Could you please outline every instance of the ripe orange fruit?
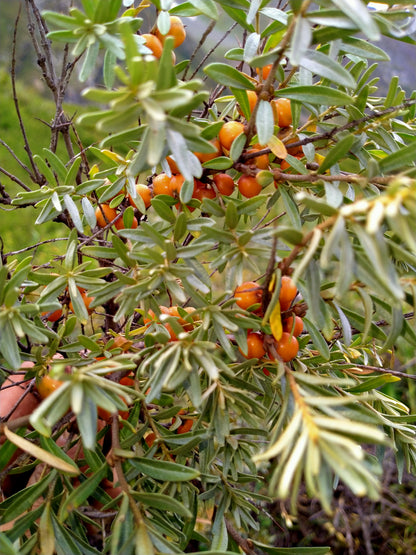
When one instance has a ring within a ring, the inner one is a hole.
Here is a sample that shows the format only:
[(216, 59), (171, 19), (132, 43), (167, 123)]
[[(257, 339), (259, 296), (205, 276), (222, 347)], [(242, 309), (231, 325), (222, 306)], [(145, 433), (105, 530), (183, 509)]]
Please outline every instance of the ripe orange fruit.
[(162, 194), (171, 196), (171, 189), (170, 184), (171, 178), (165, 173), (161, 173), (153, 178), (153, 192), (154, 196)]
[[(80, 292), (85, 306), (89, 314), (91, 314), (94, 310), (89, 308), (89, 307), (91, 303), (94, 299), (94, 297), (88, 297), (84, 289), (78, 288)], [(74, 313), (74, 309), (72, 301), (71, 300), (69, 303), (69, 309)]]
[(122, 335), (117, 335), (113, 340), (111, 349), (112, 348), (119, 348), (123, 351), (125, 351), (125, 352), (129, 350), (133, 343), (132, 341), (127, 339)]
[(262, 302), (263, 292), (262, 288), (255, 282), (251, 281), (243, 283), (237, 287), (235, 291), (234, 296), (236, 300), (236, 304), (241, 308), (246, 310), (251, 306)]
[(287, 152), (291, 155), (294, 156), (299, 157), (296, 155), (302, 154), (303, 156), (303, 149), (301, 145), (293, 147), (290, 146), (291, 144), (299, 141), (299, 138), (300, 137), (296, 136), (291, 139), (285, 143)]
[(45, 316), (48, 321), (51, 322), (55, 322), (59, 320), (62, 316), (62, 309), (58, 309), (52, 312), (42, 312), (42, 316)]
[(298, 316), (289, 316), (283, 323), (283, 331), (293, 335), (293, 336), (297, 337), (302, 333), (303, 329), (303, 319)]
[(176, 433), (179, 434), (183, 434), (189, 432), (192, 428), (193, 424), (193, 420), (192, 418), (188, 418), (183, 420), (181, 425), (176, 429)]
[(151, 448), (156, 438), (156, 436), (154, 432), (151, 432), (144, 437), (145, 441), (149, 448)]
[(117, 211), (109, 206), (108, 204), (101, 204), (96, 208), (95, 213), (97, 224), (100, 228), (106, 227), (110, 222), (114, 220), (117, 215)]
[(297, 288), (292, 279), (288, 276), (282, 276), (281, 281), (281, 286), (279, 294), (279, 300), (282, 312), (289, 309), (297, 293)]
[(212, 199), (216, 197), (216, 194), (213, 188), (197, 180), (195, 180), (195, 184), (194, 191), (192, 197), (193, 198), (200, 200), (202, 202), (204, 198), (208, 198)]
[(257, 196), (261, 192), (262, 188), (255, 177), (243, 174), (238, 180), (237, 182), (239, 190), (243, 196), (247, 198), (251, 198)]
[(210, 141), (216, 149), (216, 151), (212, 153), (206, 153), (194, 152), (195, 155), (199, 160), (202, 163), (206, 162), (218, 157), (219, 156), (221, 156), (222, 152), (220, 141), (216, 138), (211, 141)]
[(244, 132), (244, 127), (243, 123), (236, 121), (227, 121), (222, 127), (219, 133), (218, 137), (222, 147), (229, 150), (233, 142), (237, 136)]
[(180, 191), (185, 180), (184, 176), (181, 174), (176, 174), (171, 177), (170, 182), (170, 196), (175, 197), (179, 196)]
[(177, 165), (176, 162), (172, 156), (167, 156), (166, 158), (166, 162), (167, 160), (169, 166), (172, 173), (173, 174), (175, 174), (180, 173)]
[(48, 375), (44, 375), (38, 381), (36, 385), (39, 394), (42, 399), (44, 399), (47, 397), (60, 387), (63, 383), (63, 381), (52, 378)]
[(289, 127), (292, 123), (291, 103), (289, 99), (285, 98), (276, 98), (271, 101), (271, 104), (273, 111), (275, 123), (281, 128)]
[(232, 194), (234, 190), (235, 186), (234, 180), (231, 176), (225, 173), (218, 173), (213, 176), (213, 180), (220, 194), (228, 196)]
[[(123, 222), (123, 217), (121, 217), (114, 224), (117, 230), (120, 230), (125, 229), (124, 220)], [(138, 222), (136, 218), (137, 217), (133, 217), (132, 223), (130, 227), (130, 229), (136, 229), (138, 226)]]
[(174, 36), (174, 49), (181, 45), (184, 41), (186, 37), (186, 32), (183, 24), (180, 18), (176, 16), (170, 16), (170, 27), (168, 32), (166, 35), (162, 35), (158, 29), (156, 31), (156, 35), (163, 45), (163, 43), (167, 36)]
[(140, 35), (145, 39), (145, 46), (150, 49), (156, 58), (160, 58), (162, 54), (163, 50), (163, 46), (161, 40), (156, 36), (152, 34), (142, 34), (144, 35)]
[(255, 358), (259, 359), (264, 357), (266, 353), (265, 349), (263, 345), (264, 335), (259, 332), (247, 332), (247, 354), (242, 353), (245, 358), (250, 359)]
[[(257, 156), (246, 161), (250, 164), (255, 162), (256, 167), (260, 169), (268, 169), (269, 165), (269, 158), (268, 154), (264, 154)], [(261, 150), (263, 148), (259, 145), (256, 145), (246, 151), (247, 155), (249, 153), (255, 153)]]
[[(105, 409), (99, 406), (97, 406), (97, 416), (101, 419), (107, 422), (109, 422), (110, 421), (112, 417), (112, 413), (111, 413)], [(128, 410), (118, 410), (118, 414), (121, 418), (125, 420), (127, 419), (129, 415), (129, 411)], [(126, 404), (126, 409), (127, 409), (127, 405), (122, 397), (120, 397), (124, 404)]]
[[(159, 306), (161, 314), (166, 314), (177, 318), (179, 323), (185, 331), (193, 330), (193, 324), (187, 321), (180, 316), (177, 306), (168, 307), (164, 306)], [(152, 309), (150, 309), (147, 315), (144, 315), (143, 320), (144, 324), (149, 324), (153, 322), (160, 322)], [(173, 330), (169, 323), (163, 323), (169, 334), (172, 341), (177, 341), (178, 339), (177, 335)], [(189, 313), (193, 313), (195, 309), (191, 307), (186, 307), (184, 310)]]
[[(257, 102), (258, 97), (256, 92), (251, 90), (247, 90), (246, 92), (247, 94), (249, 106), (249, 110), (250, 114), (252, 113), (255, 106)], [(237, 108), (240, 114), (243, 115), (243, 114), (239, 106), (237, 106)]]
[[(144, 204), (147, 209), (151, 204), (151, 193), (150, 189), (147, 185), (139, 183), (135, 185), (136, 189), (137, 195), (140, 195), (143, 200)], [(134, 198), (129, 195), (128, 196), (129, 204), (136, 208), (136, 205), (134, 201)]]
[(129, 386), (134, 386), (134, 379), (131, 378), (127, 376), (125, 376), (121, 378), (119, 383), (122, 385)]
[(267, 64), (269, 65), (266, 65), (261, 68), (256, 68), (256, 71), (258, 75), (262, 77), (263, 80), (266, 80), (269, 75), (272, 68), (272, 64)]
[(279, 356), (284, 362), (288, 362), (295, 358), (299, 350), (299, 344), (297, 339), (289, 333), (283, 332), (282, 336), (280, 340), (275, 342), (275, 347), (276, 351)]

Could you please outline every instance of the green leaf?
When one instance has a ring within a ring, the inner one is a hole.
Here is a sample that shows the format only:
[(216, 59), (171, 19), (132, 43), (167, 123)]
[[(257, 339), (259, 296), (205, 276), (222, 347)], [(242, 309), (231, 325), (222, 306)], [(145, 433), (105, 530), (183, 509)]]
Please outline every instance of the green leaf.
[(59, 517), (60, 522), (65, 521), (68, 517), (70, 512), (72, 512), (84, 503), (88, 497), (94, 494), (101, 481), (106, 477), (108, 469), (108, 464), (106, 462), (88, 478), (82, 482), (79, 486), (74, 488), (71, 492), (64, 500), (60, 508)]
[(176, 463), (154, 459), (149, 459), (142, 457), (136, 457), (129, 460), (129, 462), (142, 473), (155, 479), (161, 481), (172, 481), (176, 482), (181, 481), (189, 481), (198, 477), (200, 473), (199, 471)]
[(318, 169), (318, 173), (322, 174), (331, 167), (344, 157), (350, 150), (355, 141), (355, 135), (349, 134), (333, 146)]
[(294, 86), (279, 90), (275, 92), (275, 96), (284, 97), (302, 102), (319, 105), (334, 106), (348, 105), (353, 103), (355, 99), (343, 92), (326, 86), (318, 85), (314, 85), (313, 87), (307, 86)]
[(231, 158), (223, 156), (219, 156), (219, 157), (213, 159), (202, 164), (202, 167), (205, 168), (217, 170), (225, 170), (231, 168), (233, 165), (233, 161)]
[(211, 19), (216, 20), (218, 19), (218, 11), (214, 1), (212, 0), (190, 0), (190, 3), (198, 9), (201, 13), (205, 15)]
[(363, 32), (370, 40), (378, 40), (380, 37), (380, 32), (367, 7), (361, 0), (332, 0), (334, 5), (335, 5), (345, 13)]
[(407, 146), (396, 151), (379, 161), (379, 168), (382, 173), (388, 173), (392, 172), (396, 170), (403, 169), (409, 166), (414, 166), (416, 157), (416, 141)]
[(388, 374), (383, 374), (378, 376), (369, 378), (361, 377), (362, 382), (358, 385), (347, 389), (349, 393), (357, 394), (366, 392), (377, 388), (382, 387), (388, 383), (392, 383), (400, 381), (399, 377)]
[(289, 56), (290, 61), (293, 66), (298, 66), (300, 63), (311, 43), (312, 37), (312, 31), (311, 26), (308, 20), (304, 17), (301, 16), (297, 18), (292, 38), (290, 51)]
[(350, 73), (339, 63), (323, 53), (317, 50), (307, 50), (300, 62), (300, 65), (309, 71), (330, 80), (336, 84), (342, 85), (346, 87), (355, 88), (356, 86), (356, 82)]
[(158, 493), (147, 493), (133, 492), (132, 494), (135, 500), (143, 504), (160, 510), (164, 512), (167, 511), (182, 516), (187, 519), (191, 519), (193, 515), (192, 512), (176, 499), (173, 497)]
[(95, 67), (99, 52), (100, 45), (98, 41), (96, 41), (89, 46), (88, 45), (79, 76), (79, 80), (82, 82), (86, 81), (93, 71)]
[(269, 546), (256, 540), (252, 539), (251, 542), (262, 550), (271, 555), (330, 555), (331, 551), (331, 547), (298, 547), (282, 548)]
[(319, 353), (322, 358), (326, 361), (330, 361), (330, 353), (328, 345), (324, 338), (321, 334), (318, 328), (307, 318), (303, 319), (306, 331), (309, 333), (316, 349)]
[(274, 122), (273, 111), (270, 102), (260, 100), (257, 111), (256, 116), (256, 125), (259, 144), (263, 145), (267, 144), (270, 138), (274, 132)]
[(56, 475), (55, 471), (51, 471), (44, 476), (41, 480), (34, 484), (25, 488), (7, 499), (0, 504), (0, 523), (10, 522), (20, 516), (25, 511), (30, 509), (35, 501), (41, 497), (51, 482), (55, 479)]
[(20, 551), (20, 549), (14, 547), (13, 544), (5, 534), (6, 533), (0, 532), (0, 553), (2, 553), (2, 555), (19, 555)]
[(75, 203), (72, 198), (68, 195), (66, 194), (63, 198), (66, 207), (71, 217), (72, 221), (77, 229), (80, 233), (83, 233), (83, 227), (80, 215), (77, 207)]
[(215, 81), (227, 87), (233, 87), (237, 89), (254, 90), (255, 86), (252, 82), (239, 71), (233, 67), (222, 63), (212, 63), (204, 68), (204, 72)]
[(382, 61), (389, 61), (390, 58), (382, 49), (367, 41), (353, 37), (349, 37), (347, 38), (343, 38), (340, 48), (341, 51), (347, 54), (351, 54), (355, 56), (362, 57), (364, 60), (371, 59)]

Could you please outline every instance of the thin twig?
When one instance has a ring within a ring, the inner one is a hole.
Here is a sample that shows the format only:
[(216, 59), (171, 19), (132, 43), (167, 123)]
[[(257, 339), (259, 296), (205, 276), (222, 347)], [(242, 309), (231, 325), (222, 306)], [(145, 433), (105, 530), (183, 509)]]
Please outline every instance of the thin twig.
[[(16, 87), (16, 55), (17, 33), (18, 22), (19, 22), (21, 11), (20, 7), (16, 18), (13, 35), (12, 59), (11, 64), (11, 74), (13, 97), (15, 108), (19, 123), (19, 125), (24, 142), (24, 147), (27, 154), (28, 155), (33, 172), (29, 171), (30, 178), (35, 182), (39, 184), (43, 184), (45, 180), (43, 176), (40, 173), (34, 161), (33, 155), (31, 150), (22, 117), (19, 104)], [(27, 190), (31, 190), (28, 187)]]

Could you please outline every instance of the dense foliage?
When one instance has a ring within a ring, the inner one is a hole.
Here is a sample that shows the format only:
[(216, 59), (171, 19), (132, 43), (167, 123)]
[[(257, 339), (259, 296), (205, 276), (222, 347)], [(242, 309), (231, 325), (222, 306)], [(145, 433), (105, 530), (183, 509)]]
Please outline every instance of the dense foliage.
[[(25, 0), (34, 53), (57, 110), (51, 115), (49, 148), (36, 149), (36, 137), (27, 136), (20, 118), (27, 159), (17, 158), (27, 177), (17, 177), (1, 163), (0, 203), (17, 214), (26, 206), (35, 207), (33, 227), (57, 221), (65, 233), (65, 253), (39, 264), (36, 244), (13, 254), (2, 251), (0, 277), (1, 450), (0, 552), (7, 554), (140, 554), (196, 552), (219, 553), (292, 553), (260, 528), (262, 506), (274, 499), (289, 499), (294, 519), (300, 489), (316, 499), (330, 513), (334, 487), (339, 479), (358, 496), (379, 497), (381, 466), (386, 449), (393, 448), (399, 472), (414, 471), (416, 460), (416, 420), (404, 403), (386, 393), (382, 387), (408, 377), (396, 359), (400, 348), (416, 347), (414, 308), (416, 303), (416, 93), (407, 94), (393, 77), (386, 97), (380, 96), (373, 73), (378, 62), (389, 60), (378, 42), (384, 35), (413, 43), (408, 31), (414, 22), (414, 9), (404, 2), (387, 2), (376, 12), (359, 0), (282, 1), (238, 0), (171, 1), (85, 0), (65, 13), (39, 11), (36, 0)], [(99, 81), (82, 92), (90, 107), (76, 121), (66, 115), (63, 100), (76, 71), (81, 82)], [(96, 124), (101, 143), (86, 145), (76, 125)], [(328, 553), (327, 547), (294, 547), (297, 553)], [(13, 149), (1, 139), (2, 152), (16, 159)]]

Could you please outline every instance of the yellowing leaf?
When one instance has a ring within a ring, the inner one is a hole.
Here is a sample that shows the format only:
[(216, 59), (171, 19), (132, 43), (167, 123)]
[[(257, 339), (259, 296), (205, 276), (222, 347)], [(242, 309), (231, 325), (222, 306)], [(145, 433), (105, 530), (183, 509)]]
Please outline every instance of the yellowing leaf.
[(99, 172), (99, 168), (97, 164), (94, 164), (91, 168), (89, 174), (90, 179), (93, 179), (95, 175)]
[(271, 136), (267, 143), (267, 145), (275, 156), (281, 159), (285, 159), (287, 155), (287, 152), (285, 144), (279, 139), (275, 136)]
[(270, 316), (270, 324), (273, 336), (278, 342), (281, 339), (283, 331), (281, 317), (280, 303), (277, 301), (274, 307)]
[(112, 151), (105, 149), (104, 149), (100, 152), (109, 158), (116, 162), (123, 163), (125, 162), (124, 158)]
[(63, 460), (35, 444), (16, 434), (10, 430), (5, 425), (4, 430), (4, 434), (9, 441), (34, 457), (57, 469), (72, 475), (76, 475), (80, 474), (80, 470), (75, 466)]

